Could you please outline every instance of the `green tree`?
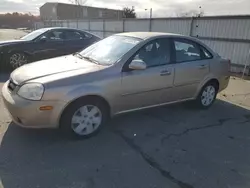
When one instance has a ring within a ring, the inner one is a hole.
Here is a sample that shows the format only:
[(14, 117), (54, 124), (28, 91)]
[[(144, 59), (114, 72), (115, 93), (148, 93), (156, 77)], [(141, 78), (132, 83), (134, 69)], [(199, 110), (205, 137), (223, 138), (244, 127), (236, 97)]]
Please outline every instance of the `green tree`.
[(134, 8), (130, 8), (127, 7), (123, 8), (124, 19), (125, 18), (136, 18), (136, 14)]

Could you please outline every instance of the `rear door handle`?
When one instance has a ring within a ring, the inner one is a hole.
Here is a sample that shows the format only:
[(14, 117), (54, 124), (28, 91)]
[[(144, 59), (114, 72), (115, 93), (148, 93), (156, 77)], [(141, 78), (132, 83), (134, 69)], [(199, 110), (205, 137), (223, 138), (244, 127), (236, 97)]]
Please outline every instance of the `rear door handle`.
[(203, 69), (207, 68), (207, 65), (203, 65), (205, 64), (197, 66), (200, 68), (198, 69)]
[(161, 72), (160, 75), (163, 76), (171, 75), (171, 72), (169, 70), (165, 70)]

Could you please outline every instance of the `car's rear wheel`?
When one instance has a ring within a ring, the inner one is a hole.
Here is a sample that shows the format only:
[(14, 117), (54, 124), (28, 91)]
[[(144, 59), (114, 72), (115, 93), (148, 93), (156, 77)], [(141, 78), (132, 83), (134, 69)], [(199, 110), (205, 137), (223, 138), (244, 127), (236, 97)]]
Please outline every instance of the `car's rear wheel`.
[(199, 107), (205, 109), (209, 108), (214, 102), (216, 98), (218, 91), (218, 86), (217, 84), (213, 82), (210, 82), (208, 83), (203, 87), (198, 96), (196, 99), (196, 102)]
[(93, 99), (79, 99), (71, 104), (65, 111), (63, 114), (61, 121), (61, 128), (64, 132), (65, 133), (83, 138), (87, 138), (92, 136), (98, 133), (108, 118), (108, 110), (106, 106), (102, 101)]
[(28, 59), (27, 55), (23, 54), (25, 53), (17, 52), (15, 52), (11, 54), (9, 58), (9, 63), (12, 69), (15, 69), (23, 65), (28, 63)]

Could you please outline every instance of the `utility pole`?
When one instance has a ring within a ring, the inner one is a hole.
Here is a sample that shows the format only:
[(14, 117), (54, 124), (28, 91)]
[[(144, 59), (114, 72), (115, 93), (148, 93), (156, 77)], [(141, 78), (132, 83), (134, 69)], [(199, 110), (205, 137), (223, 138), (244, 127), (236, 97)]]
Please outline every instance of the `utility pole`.
[(201, 17), (202, 15), (202, 8), (203, 7), (199, 6), (199, 12), (198, 17)]
[[(152, 22), (151, 24), (152, 20), (151, 21), (152, 17), (152, 8), (150, 8), (149, 11), (150, 11), (149, 20), (149, 31), (153, 30), (152, 29)], [(146, 12), (148, 9), (145, 9)]]
[[(152, 8), (149, 9), (150, 13), (149, 17), (151, 20), (152, 16)], [(146, 12), (148, 9), (145, 9)]]

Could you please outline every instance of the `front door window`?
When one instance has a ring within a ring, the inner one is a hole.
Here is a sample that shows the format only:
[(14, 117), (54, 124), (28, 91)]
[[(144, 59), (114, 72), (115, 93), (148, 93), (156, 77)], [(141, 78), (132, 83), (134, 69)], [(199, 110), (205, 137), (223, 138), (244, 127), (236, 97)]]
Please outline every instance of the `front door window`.
[(145, 62), (147, 66), (147, 68), (158, 66), (165, 65), (170, 63), (170, 44), (168, 39), (159, 39), (149, 43), (140, 49), (136, 55), (135, 55), (134, 59), (139, 59)]

